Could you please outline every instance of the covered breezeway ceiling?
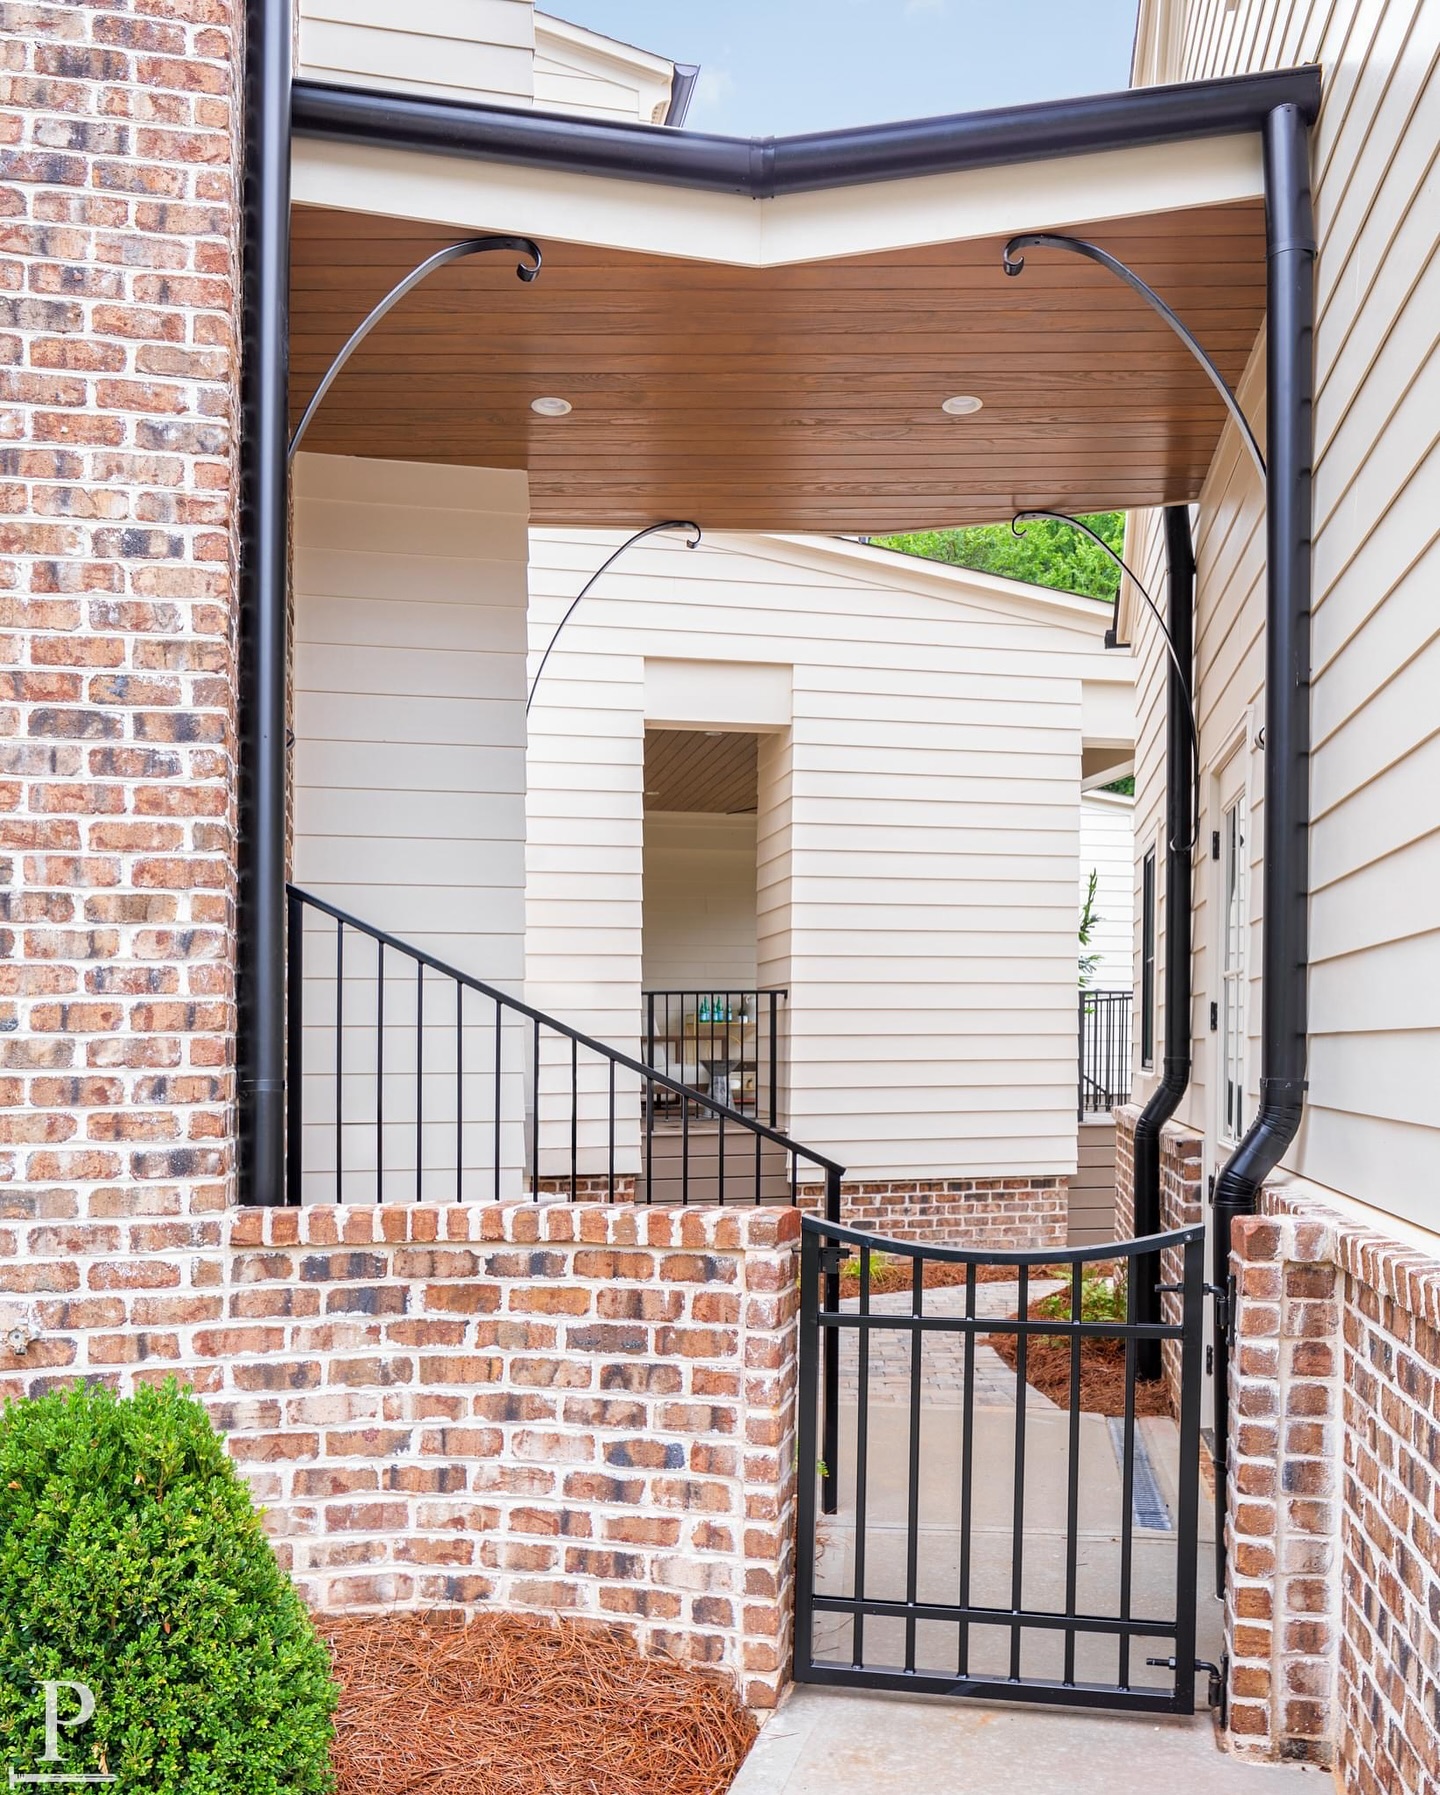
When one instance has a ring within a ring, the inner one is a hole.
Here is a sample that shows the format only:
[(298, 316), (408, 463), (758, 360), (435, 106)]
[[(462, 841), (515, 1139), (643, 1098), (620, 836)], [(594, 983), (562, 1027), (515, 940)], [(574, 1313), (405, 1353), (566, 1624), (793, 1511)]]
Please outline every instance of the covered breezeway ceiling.
[[(664, 517), (694, 517), (706, 528), (872, 533), (1002, 519), (1029, 505), (1081, 511), (1195, 499), (1225, 419), (1221, 403), (1185, 349), (1141, 300), (1093, 263), (1052, 251), (1032, 250), (1020, 278), (1002, 273), (1003, 235), (779, 266), (746, 266), (559, 241), (541, 234), (545, 269), (532, 285), (515, 280), (513, 256), (481, 256), (446, 267), (404, 301), (360, 348), (319, 411), (304, 446), (323, 453), (528, 469), (534, 521), (554, 525), (634, 525)], [(1241, 200), (1064, 226), (1118, 254), (1177, 310), (1235, 386), (1264, 317), (1265, 246), (1262, 202)], [(292, 423), (351, 328), (424, 255), (470, 232), (360, 211), (299, 205), (293, 214)], [(981, 397), (985, 409), (969, 418), (942, 414), (941, 401), (959, 393)], [(541, 394), (570, 399), (571, 415), (542, 419), (529, 406)]]

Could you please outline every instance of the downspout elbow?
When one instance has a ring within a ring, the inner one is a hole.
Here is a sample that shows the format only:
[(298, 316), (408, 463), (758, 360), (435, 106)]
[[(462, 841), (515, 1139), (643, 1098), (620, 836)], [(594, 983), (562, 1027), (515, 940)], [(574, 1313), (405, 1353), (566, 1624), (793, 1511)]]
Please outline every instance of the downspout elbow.
[(1262, 1078), (1260, 1110), (1247, 1133), (1217, 1177), (1214, 1194), (1215, 1208), (1230, 1217), (1254, 1213), (1259, 1191), (1298, 1134), (1304, 1107), (1305, 1080), (1280, 1078)]

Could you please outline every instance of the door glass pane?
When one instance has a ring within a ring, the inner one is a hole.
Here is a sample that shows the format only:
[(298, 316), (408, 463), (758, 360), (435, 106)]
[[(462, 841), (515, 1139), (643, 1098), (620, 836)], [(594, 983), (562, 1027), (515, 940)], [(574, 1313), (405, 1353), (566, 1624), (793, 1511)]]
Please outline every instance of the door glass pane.
[(1248, 933), (1248, 868), (1246, 804), (1243, 795), (1225, 810), (1222, 831), (1222, 961), (1221, 1030), (1222, 1130), (1226, 1140), (1237, 1140), (1244, 1130), (1246, 1024), (1245, 1017), (1246, 981), (1246, 952)]

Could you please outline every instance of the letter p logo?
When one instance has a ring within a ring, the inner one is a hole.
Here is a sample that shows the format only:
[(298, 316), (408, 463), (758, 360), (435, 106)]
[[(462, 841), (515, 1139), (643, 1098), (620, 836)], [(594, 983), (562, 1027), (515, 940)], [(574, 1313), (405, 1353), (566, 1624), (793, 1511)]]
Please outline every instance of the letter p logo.
[[(45, 1737), (46, 1747), (42, 1761), (56, 1761), (59, 1757), (59, 1729), (62, 1724), (68, 1728), (79, 1726), (90, 1720), (95, 1710), (95, 1697), (90, 1687), (81, 1682), (66, 1680), (46, 1680), (41, 1684), (45, 1694)], [(71, 1717), (62, 1721), (59, 1716), (59, 1696), (61, 1690), (68, 1690), (76, 1696), (79, 1704), (78, 1711)]]

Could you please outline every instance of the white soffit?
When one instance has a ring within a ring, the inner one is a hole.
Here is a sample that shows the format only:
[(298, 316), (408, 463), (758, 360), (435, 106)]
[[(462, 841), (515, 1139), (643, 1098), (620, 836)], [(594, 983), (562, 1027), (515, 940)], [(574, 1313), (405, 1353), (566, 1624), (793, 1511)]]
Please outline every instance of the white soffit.
[(1082, 222), (1231, 203), (1264, 194), (1259, 138), (1251, 134), (1103, 152), (765, 199), (478, 160), (297, 137), (293, 145), (293, 202), (474, 230), (506, 231), (573, 243), (752, 267), (777, 266), (1004, 235), (1028, 229), (1059, 229)]

